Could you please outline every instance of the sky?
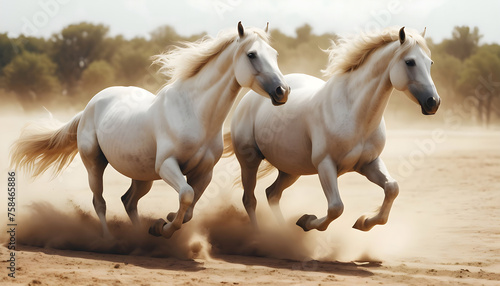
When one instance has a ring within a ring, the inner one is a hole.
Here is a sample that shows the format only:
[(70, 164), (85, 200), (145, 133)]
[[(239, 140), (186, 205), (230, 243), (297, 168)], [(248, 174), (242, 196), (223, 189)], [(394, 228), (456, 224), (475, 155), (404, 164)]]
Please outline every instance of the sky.
[(404, 26), (422, 30), (427, 26), (427, 35), (437, 42), (450, 37), (454, 26), (460, 25), (477, 26), (483, 37), (480, 43), (500, 43), (500, 1), (496, 0), (355, 0), (348, 1), (332, 0), (245, 0), (120, 0), (15, 0), (0, 0), (0, 32), (16, 38), (19, 34), (47, 38), (63, 29), (67, 25), (84, 21), (108, 25), (112, 36), (120, 34), (127, 38), (140, 37), (149, 37), (151, 31), (160, 26), (167, 25), (173, 26), (178, 33), (185, 36), (205, 32), (215, 36), (219, 30), (235, 27), (240, 19), (245, 26), (265, 27), (266, 22), (270, 22), (270, 28), (276, 28), (293, 37), (296, 28), (306, 23), (310, 24), (315, 34), (332, 33), (344, 35), (373, 30), (389, 26)]

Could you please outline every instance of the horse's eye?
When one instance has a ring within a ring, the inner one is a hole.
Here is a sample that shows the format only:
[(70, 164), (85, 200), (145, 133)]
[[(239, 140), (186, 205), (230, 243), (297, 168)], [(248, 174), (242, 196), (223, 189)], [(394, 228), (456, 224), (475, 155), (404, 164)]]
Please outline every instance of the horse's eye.
[(411, 59), (410, 60), (406, 60), (405, 62), (407, 66), (411, 66), (412, 67), (416, 65), (415, 60)]
[(256, 58), (256, 54), (253, 52), (251, 52), (247, 54), (248, 58), (252, 59)]

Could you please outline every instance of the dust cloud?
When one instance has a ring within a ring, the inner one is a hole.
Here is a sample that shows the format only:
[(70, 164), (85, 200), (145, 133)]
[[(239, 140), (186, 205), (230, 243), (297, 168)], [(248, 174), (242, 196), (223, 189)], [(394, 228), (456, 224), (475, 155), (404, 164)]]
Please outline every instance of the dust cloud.
[[(108, 208), (107, 217), (110, 230), (114, 238), (110, 240), (104, 239), (101, 234), (101, 227), (92, 205), (92, 193), (88, 187), (86, 171), (78, 155), (68, 168), (55, 178), (49, 172), (33, 180), (26, 174), (17, 172), (19, 206), (18, 211), (18, 230), (17, 237), (19, 245), (23, 245), (57, 249), (103, 253), (160, 257), (174, 257), (182, 259), (205, 258), (220, 255), (237, 255), (256, 256), (303, 261), (317, 259), (336, 260), (336, 253), (341, 247), (335, 246), (336, 241), (321, 238), (323, 234), (316, 231), (305, 232), (294, 223), (303, 214), (296, 211), (288, 219), (285, 225), (278, 225), (268, 207), (262, 189), (272, 182), (273, 176), (266, 178), (258, 185), (256, 192), (259, 202), (257, 212), (260, 226), (259, 231), (253, 229), (241, 202), (242, 189), (233, 187), (233, 181), (239, 173), (238, 168), (234, 169), (235, 158), (223, 159), (216, 168), (214, 179), (195, 209), (193, 220), (186, 224), (170, 239), (159, 238), (149, 235), (147, 231), (149, 227), (156, 219), (176, 210), (178, 206), (177, 193), (161, 181), (156, 182), (151, 191), (139, 203), (138, 209), (144, 225), (139, 228), (134, 227), (126, 215), (119, 198), (128, 188), (129, 180), (108, 166), (104, 178), (104, 194)], [(9, 146), (21, 134), (21, 129), (29, 123), (55, 119), (61, 122), (69, 120), (77, 111), (68, 111), (54, 116), (50, 113), (27, 116), (7, 113), (1, 120), (4, 133), (7, 139), (2, 142), (0, 154), (2, 161), (9, 162)], [(288, 207), (300, 204), (302, 196), (286, 200)], [(323, 206), (325, 199), (320, 196), (314, 204)], [(2, 234), (2, 241), (7, 238)]]
[[(312, 259), (314, 250), (312, 242), (308, 235), (296, 226), (287, 228), (264, 225), (257, 232), (251, 225), (245, 213), (231, 205), (213, 209), (211, 213), (204, 212), (195, 217), (191, 222), (187, 223), (169, 239), (154, 237), (147, 233), (149, 225), (153, 223), (155, 219), (143, 218), (143, 227), (135, 228), (127, 218), (112, 218), (107, 220), (113, 239), (102, 238), (100, 222), (92, 211), (85, 211), (76, 205), (62, 207), (46, 202), (36, 202), (24, 207), (23, 212), (18, 219), (19, 228), (17, 238), (20, 245), (24, 245), (56, 249), (102, 253), (159, 257), (175, 257), (180, 259), (209, 258), (220, 254), (254, 256), (299, 260), (305, 260)], [(61, 210), (71, 208), (71, 211)]]
[[(456, 189), (457, 183), (469, 176), (468, 172), (474, 171), (477, 178), (491, 186), (498, 183), (497, 172), (493, 170), (498, 161), (497, 150), (498, 132), (460, 131), (447, 132), (443, 142), (436, 142), (431, 152), (422, 152), (422, 160), (413, 165), (412, 173), (400, 172), (401, 162), (420, 149), (417, 143), (432, 138), (433, 128), (416, 132), (409, 130), (389, 130), (386, 148), (382, 156), (388, 168), (400, 185), (400, 194), (395, 202), (387, 225), (378, 226), (366, 233), (350, 228), (359, 216), (381, 206), (384, 191), (357, 174), (346, 174), (339, 179), (339, 189), (345, 208), (344, 213), (323, 232), (315, 231), (304, 232), (294, 222), (304, 214), (313, 214), (319, 217), (326, 215), (326, 201), (317, 176), (305, 176), (284, 192), (281, 204), (286, 223), (279, 226), (267, 204), (264, 189), (272, 183), (276, 174), (260, 180), (256, 186), (257, 214), (260, 228), (258, 232), (252, 228), (241, 201), (242, 188), (233, 188), (233, 181), (240, 171), (232, 167), (235, 158), (221, 159), (214, 172), (214, 179), (195, 209), (194, 217), (169, 239), (151, 237), (146, 230), (157, 219), (178, 208), (178, 194), (162, 181), (156, 182), (150, 192), (139, 203), (138, 209), (144, 224), (139, 230), (132, 226), (119, 199), (131, 182), (108, 166), (104, 178), (104, 196), (108, 205), (108, 224), (115, 239), (107, 240), (101, 236), (101, 227), (92, 205), (92, 194), (88, 187), (86, 171), (78, 155), (72, 164), (54, 180), (47, 174), (32, 181), (23, 173), (17, 173), (18, 191), (18, 246), (28, 245), (46, 248), (153, 257), (175, 257), (181, 259), (211, 259), (223, 255), (255, 256), (302, 261), (389, 261), (394, 258), (403, 260), (407, 257), (420, 257), (440, 259), (455, 254), (443, 250), (442, 246), (454, 243), (453, 237), (442, 234), (444, 230), (465, 225), (470, 219), (463, 215), (460, 220), (451, 219), (449, 214), (463, 212), (457, 206), (463, 205), (472, 210), (476, 210), (469, 197), (448, 194), (459, 192), (465, 194), (469, 187), (466, 181)], [(21, 128), (32, 119), (38, 120), (40, 115), (33, 116), (17, 115), (11, 112), (0, 118), (4, 139), (0, 143), (0, 160), (5, 163), (2, 172), (4, 177), (7, 173), (9, 145), (19, 136)], [(61, 122), (69, 120), (76, 112), (54, 116)], [(469, 156), (471, 149), (476, 155), (485, 158), (482, 163)], [(484, 221), (487, 217), (489, 225), (494, 225), (494, 219), (477, 213)], [(451, 166), (442, 167), (452, 157), (455, 163)], [(447, 260), (461, 260), (460, 256), (455, 255)], [(0, 235), (1, 242), (7, 241), (4, 233)], [(484, 201), (494, 206), (494, 198)], [(1, 197), (0, 203), (6, 206), (5, 197)], [(477, 146), (484, 146), (478, 152)], [(485, 251), (485, 258), (491, 253)]]
[(45, 248), (115, 254), (148, 256), (155, 257), (176, 257), (182, 259), (197, 257), (201, 250), (192, 240), (193, 227), (186, 226), (185, 231), (168, 240), (151, 236), (147, 233), (146, 220), (142, 228), (134, 228), (129, 221), (114, 219), (107, 220), (110, 230), (114, 237), (110, 239), (106, 239), (102, 236), (100, 222), (93, 214), (82, 210), (74, 204), (72, 212), (60, 211), (57, 206), (46, 203), (34, 203), (29, 206), (29, 211), (22, 214), (19, 220), (19, 231), (17, 235), (18, 242), (22, 245), (35, 246)]
[[(396, 224), (381, 232), (375, 230), (371, 233), (363, 233), (351, 228), (353, 215), (348, 212), (346, 218), (333, 223), (327, 231), (319, 232), (315, 230), (305, 232), (294, 223), (306, 210), (300, 207), (303, 203), (303, 193), (292, 194), (284, 199), (284, 212), (288, 219), (284, 225), (279, 225), (268, 208), (266, 201), (258, 194), (260, 204), (257, 210), (259, 229), (254, 229), (250, 222), (239, 198), (239, 191), (232, 190), (236, 195), (229, 192), (219, 194), (218, 200), (211, 200), (210, 208), (201, 206), (200, 210), (195, 210), (195, 216), (169, 239), (154, 237), (147, 233), (149, 227), (159, 215), (157, 211), (146, 216), (142, 216), (142, 227), (138, 228), (134, 227), (126, 216), (122, 206), (110, 204), (112, 208), (122, 208), (120, 215), (113, 211), (108, 217), (108, 224), (114, 239), (106, 239), (102, 237), (100, 223), (91, 206), (91, 201), (83, 202), (81, 206), (72, 201), (53, 203), (42, 200), (23, 207), (19, 219), (18, 242), (22, 245), (67, 250), (114, 254), (160, 257), (173, 257), (181, 259), (209, 259), (223, 255), (238, 255), (263, 257), (301, 261), (319, 260), (324, 261), (356, 261), (371, 262), (383, 260), (388, 253), (401, 250), (405, 245), (396, 246), (394, 241), (405, 239), (405, 235), (399, 233), (391, 238), (387, 238), (388, 231), (400, 232), (402, 226), (397, 219), (392, 223)], [(320, 196), (313, 196), (312, 203), (305, 201), (307, 206), (323, 206), (326, 200)], [(315, 178), (309, 178), (302, 182), (298, 181), (298, 188), (303, 190)], [(149, 208), (144, 203), (139, 205), (139, 211)], [(168, 210), (175, 210), (174, 205)], [(171, 188), (169, 193), (175, 193)]]

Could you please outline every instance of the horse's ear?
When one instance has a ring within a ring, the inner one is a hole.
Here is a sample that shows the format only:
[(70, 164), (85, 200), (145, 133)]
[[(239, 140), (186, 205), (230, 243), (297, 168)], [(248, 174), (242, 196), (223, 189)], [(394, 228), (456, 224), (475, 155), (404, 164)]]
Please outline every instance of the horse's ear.
[(425, 37), (426, 31), (426, 27), (424, 27), (424, 29), (422, 33), (421, 34), (422, 37)]
[(269, 29), (269, 23), (268, 21), (265, 28), (265, 32), (268, 33)]
[(241, 23), (241, 21), (239, 21), (238, 26), (238, 33), (240, 38), (243, 38), (244, 34), (244, 29)]
[(403, 44), (405, 41), (406, 36), (405, 33), (404, 28), (406, 27), (402, 27), (399, 32), (399, 39), (401, 44)]

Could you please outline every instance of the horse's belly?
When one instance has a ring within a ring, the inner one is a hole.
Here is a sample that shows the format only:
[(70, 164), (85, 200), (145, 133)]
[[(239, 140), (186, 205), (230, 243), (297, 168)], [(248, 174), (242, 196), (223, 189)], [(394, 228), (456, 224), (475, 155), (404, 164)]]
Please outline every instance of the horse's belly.
[(265, 158), (275, 167), (279, 170), (288, 174), (297, 175), (308, 175), (317, 174), (317, 170), (312, 163), (310, 156), (290, 156), (290, 154), (273, 154)]
[(125, 144), (116, 144), (104, 142), (100, 143), (101, 148), (109, 163), (112, 167), (122, 174), (130, 178), (138, 180), (147, 181), (161, 179), (155, 171), (156, 155), (156, 150), (153, 145), (152, 148), (148, 148), (148, 144), (138, 141), (134, 142), (128, 141), (130, 142), (122, 142)]
[(275, 134), (277, 138), (282, 138), (282, 140), (275, 140), (266, 144), (266, 137), (256, 136), (256, 141), (261, 152), (268, 161), (274, 166), (285, 173), (297, 175), (305, 175), (316, 174), (317, 171), (312, 162), (311, 157), (311, 149), (304, 136), (294, 137), (290, 132), (287, 137), (282, 137), (285, 135)]
[(138, 126), (136, 121), (136, 124), (124, 124), (123, 128), (119, 128), (102, 132), (97, 132), (99, 145), (106, 158), (112, 167), (124, 175), (133, 179), (140, 180), (155, 180), (160, 178), (155, 171), (156, 155), (156, 144), (147, 128)]

